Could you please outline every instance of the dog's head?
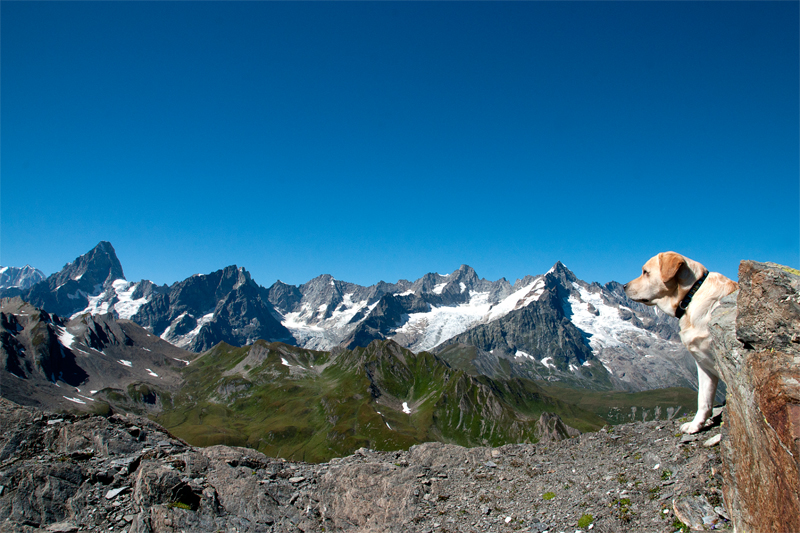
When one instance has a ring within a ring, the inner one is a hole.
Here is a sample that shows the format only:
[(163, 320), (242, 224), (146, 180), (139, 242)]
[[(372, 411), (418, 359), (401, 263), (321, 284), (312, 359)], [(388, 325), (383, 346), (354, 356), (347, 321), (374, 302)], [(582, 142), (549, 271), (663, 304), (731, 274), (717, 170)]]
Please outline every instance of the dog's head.
[(646, 262), (642, 269), (642, 275), (624, 285), (624, 291), (630, 299), (648, 305), (656, 305), (659, 300), (676, 296), (680, 286), (693, 283), (693, 275), (687, 265), (687, 259), (683, 256), (674, 252), (665, 252), (657, 255)]

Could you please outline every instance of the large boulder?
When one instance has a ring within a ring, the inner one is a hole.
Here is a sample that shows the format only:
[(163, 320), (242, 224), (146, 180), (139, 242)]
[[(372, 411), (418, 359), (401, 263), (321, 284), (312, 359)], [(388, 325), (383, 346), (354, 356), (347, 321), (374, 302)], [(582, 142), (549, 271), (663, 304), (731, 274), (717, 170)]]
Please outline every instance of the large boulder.
[(800, 272), (770, 263), (742, 261), (739, 271), (739, 291), (726, 297), (714, 313), (710, 327), (720, 376), (727, 386), (727, 406), (721, 446), (723, 465), (725, 503), (736, 531), (784, 532), (800, 530), (800, 479), (798, 465), (800, 458), (800, 301)]

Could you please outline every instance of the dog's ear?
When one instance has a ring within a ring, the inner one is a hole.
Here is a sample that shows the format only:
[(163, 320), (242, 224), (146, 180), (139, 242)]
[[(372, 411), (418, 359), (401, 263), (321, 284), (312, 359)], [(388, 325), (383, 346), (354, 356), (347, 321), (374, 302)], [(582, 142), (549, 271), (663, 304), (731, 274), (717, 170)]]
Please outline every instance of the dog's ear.
[(674, 252), (667, 252), (659, 254), (660, 273), (663, 282), (667, 283), (676, 277), (680, 269), (685, 263), (683, 256)]

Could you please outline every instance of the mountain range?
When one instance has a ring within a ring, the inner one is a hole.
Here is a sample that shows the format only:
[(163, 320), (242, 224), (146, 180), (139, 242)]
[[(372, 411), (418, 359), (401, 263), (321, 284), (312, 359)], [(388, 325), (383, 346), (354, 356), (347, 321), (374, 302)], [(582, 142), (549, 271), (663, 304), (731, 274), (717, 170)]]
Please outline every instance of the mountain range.
[(176, 346), (199, 354), (222, 342), (235, 346), (246, 346), (260, 339), (317, 350), (366, 347), (374, 340), (391, 340), (413, 352), (432, 351), (454, 366), (472, 374), (493, 377), (517, 377), (562, 382), (589, 389), (638, 391), (675, 386), (696, 388), (695, 363), (678, 339), (678, 321), (654, 308), (628, 300), (619, 283), (584, 283), (559, 261), (545, 274), (525, 277), (514, 282), (482, 280), (467, 264), (449, 274), (429, 273), (416, 280), (363, 286), (321, 275), (297, 287), (278, 281), (267, 288), (256, 283), (245, 269), (234, 265), (208, 274), (198, 274), (168, 286), (159, 286), (147, 280), (128, 282), (111, 243), (102, 242), (58, 272), (28, 287), (0, 288), (0, 298), (17, 296), (37, 307), (67, 318), (108, 313), (116, 318), (131, 321)]

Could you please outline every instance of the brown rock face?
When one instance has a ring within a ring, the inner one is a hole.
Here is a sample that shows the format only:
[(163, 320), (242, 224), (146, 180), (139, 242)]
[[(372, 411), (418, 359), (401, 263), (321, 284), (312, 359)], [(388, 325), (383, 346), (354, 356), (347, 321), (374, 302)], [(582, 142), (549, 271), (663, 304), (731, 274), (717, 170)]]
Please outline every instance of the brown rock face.
[(800, 276), (778, 265), (743, 260), (739, 270), (740, 292), (727, 296), (712, 317), (711, 330), (720, 378), (727, 384), (727, 407), (721, 447), (725, 482), (724, 497), (735, 531), (783, 532), (800, 530), (800, 409)]

